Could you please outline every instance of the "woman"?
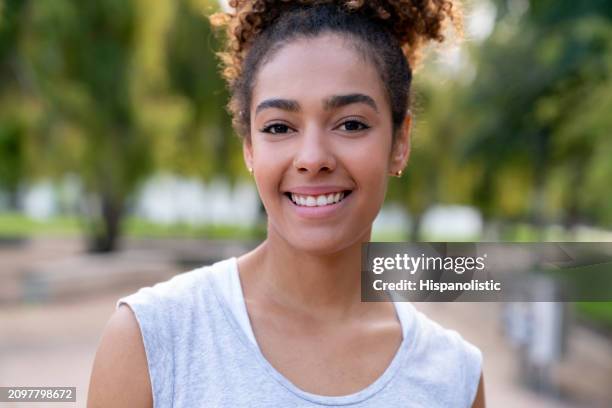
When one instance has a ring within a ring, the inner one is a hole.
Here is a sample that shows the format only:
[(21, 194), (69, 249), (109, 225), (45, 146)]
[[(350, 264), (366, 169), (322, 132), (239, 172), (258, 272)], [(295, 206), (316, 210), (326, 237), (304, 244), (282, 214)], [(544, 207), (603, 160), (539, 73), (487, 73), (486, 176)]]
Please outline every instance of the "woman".
[(456, 6), (449, 0), (409, 1), (341, 1), (231, 1), (235, 14), (215, 16), (214, 23), (227, 26), (228, 51), (221, 54), (232, 95), (230, 109), (243, 143), (244, 158), (268, 215), (268, 238), (253, 251), (178, 276), (121, 299), (104, 333), (93, 367), (89, 396), (90, 407), (178, 407), (223, 406), (275, 407), (347, 405), (363, 407), (484, 407), (481, 352), (454, 332), (441, 328), (406, 303), (360, 301), (360, 245), (370, 240), (372, 224), (383, 203), (389, 175), (400, 176), (408, 160), (411, 118), (408, 110), (411, 69), (420, 46), (431, 39), (441, 41), (445, 21), (456, 19)]

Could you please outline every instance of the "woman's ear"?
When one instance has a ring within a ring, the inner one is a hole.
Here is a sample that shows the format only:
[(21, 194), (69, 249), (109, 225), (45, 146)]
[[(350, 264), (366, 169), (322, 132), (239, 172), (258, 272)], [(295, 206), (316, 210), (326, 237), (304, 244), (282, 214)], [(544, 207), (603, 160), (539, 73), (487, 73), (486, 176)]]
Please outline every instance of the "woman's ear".
[(412, 115), (410, 111), (408, 111), (402, 125), (399, 129), (393, 144), (390, 163), (390, 173), (395, 174), (399, 171), (403, 171), (408, 161), (410, 150), (411, 131), (412, 121)]

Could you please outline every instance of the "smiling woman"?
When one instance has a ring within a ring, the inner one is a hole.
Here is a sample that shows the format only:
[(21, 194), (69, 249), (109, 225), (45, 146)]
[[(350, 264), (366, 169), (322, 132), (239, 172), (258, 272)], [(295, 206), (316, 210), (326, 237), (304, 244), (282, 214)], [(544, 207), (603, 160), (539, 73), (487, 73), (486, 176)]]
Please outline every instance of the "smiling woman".
[(228, 26), (228, 51), (221, 54), (232, 96), (229, 106), (237, 132), (243, 139), (243, 154), (268, 215), (267, 238), (253, 251), (180, 275), (119, 300), (97, 354), (90, 386), (89, 406), (150, 406), (161, 407), (222, 406), (277, 407), (281, 406), (450, 407), (484, 406), (480, 351), (455, 332), (444, 329), (420, 313), (410, 303), (360, 302), (361, 244), (369, 241), (373, 222), (383, 203), (389, 175), (401, 175), (409, 156), (411, 115), (408, 108), (412, 68), (420, 46), (429, 40), (441, 40), (446, 21), (458, 21), (457, 5), (449, 0), (409, 1), (288, 1), (234, 1), (230, 2), (235, 12), (213, 17), (216, 24)]
[[(268, 63), (261, 66), (252, 93), (251, 104), (256, 107), (250, 119), (252, 130), (244, 143), (245, 161), (253, 168), (256, 184), (269, 217), (268, 236), (304, 253), (335, 256), (345, 249), (369, 240), (371, 226), (384, 199), (387, 175), (402, 168), (407, 158), (407, 127), (398, 138), (397, 154), (390, 160), (392, 126), (390, 107), (375, 66), (364, 62), (363, 57), (347, 44), (347, 40), (337, 33), (325, 33), (316, 37), (296, 39), (288, 44)], [(327, 204), (327, 194), (343, 195), (343, 200), (333, 204)], [(297, 203), (291, 200), (291, 195), (297, 196)]]

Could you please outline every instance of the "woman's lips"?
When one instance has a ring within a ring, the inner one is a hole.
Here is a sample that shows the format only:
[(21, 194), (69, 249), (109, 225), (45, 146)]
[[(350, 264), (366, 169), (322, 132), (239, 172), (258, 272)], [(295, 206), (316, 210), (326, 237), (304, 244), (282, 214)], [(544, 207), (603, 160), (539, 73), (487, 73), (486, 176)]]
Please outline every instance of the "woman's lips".
[(301, 195), (310, 195), (314, 196), (353, 190), (353, 188), (348, 186), (338, 185), (333, 185), (320, 185), (319, 186), (311, 185), (296, 186), (282, 190), (284, 194), (285, 193), (293, 193)]
[(342, 200), (347, 195), (348, 191), (340, 191), (338, 192), (332, 192), (327, 194), (313, 195), (307, 195), (292, 193), (286, 193), (296, 205), (311, 207), (329, 205), (334, 204)]
[[(318, 219), (332, 216), (339, 212), (347, 203), (350, 199), (352, 195), (353, 190), (345, 190), (333, 193), (314, 195), (307, 195), (287, 193), (283, 194), (291, 208), (299, 217), (309, 219)], [(337, 197), (342, 199), (336, 202)], [(293, 199), (297, 199), (298, 203), (294, 202)], [(332, 195), (337, 196), (331, 198)], [(321, 198), (325, 195), (325, 199)], [(298, 204), (300, 202), (303, 204)]]

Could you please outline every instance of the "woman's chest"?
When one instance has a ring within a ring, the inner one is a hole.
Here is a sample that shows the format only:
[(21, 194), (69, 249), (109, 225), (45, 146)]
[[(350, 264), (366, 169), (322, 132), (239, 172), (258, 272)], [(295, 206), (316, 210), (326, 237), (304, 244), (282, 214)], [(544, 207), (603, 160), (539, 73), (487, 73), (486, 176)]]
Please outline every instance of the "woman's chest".
[(266, 319), (254, 320), (252, 324), (257, 343), (263, 355), (273, 368), (297, 387), (304, 391), (315, 394), (332, 396), (352, 394), (362, 390), (377, 380), (384, 372), (390, 364), (397, 352), (402, 340), (400, 324), (377, 327), (369, 327), (361, 325), (329, 326), (305, 325), (300, 327), (299, 323), (283, 324)]

